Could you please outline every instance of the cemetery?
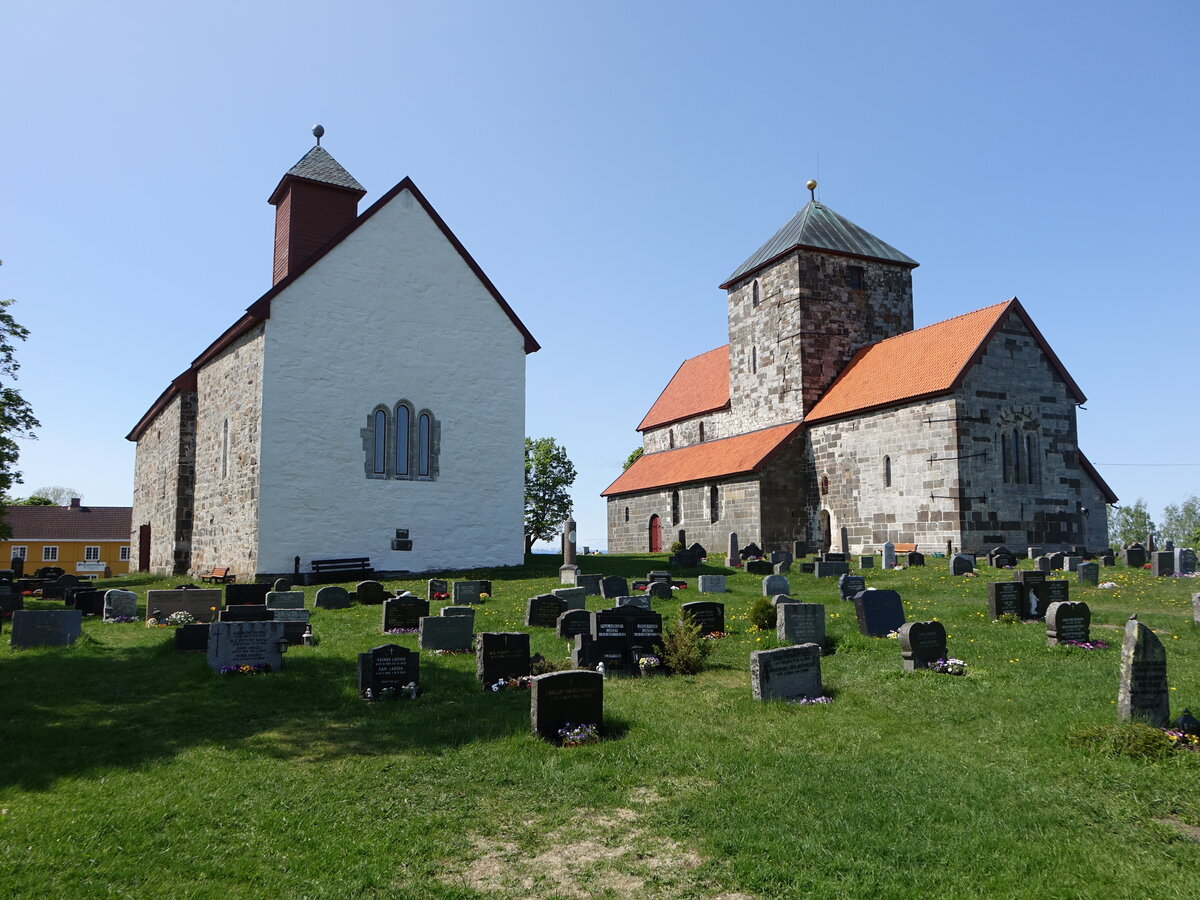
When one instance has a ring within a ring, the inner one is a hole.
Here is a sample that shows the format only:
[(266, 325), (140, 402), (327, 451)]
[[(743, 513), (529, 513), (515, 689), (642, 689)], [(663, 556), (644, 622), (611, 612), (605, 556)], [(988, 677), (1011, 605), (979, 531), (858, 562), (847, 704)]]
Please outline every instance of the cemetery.
[[(796, 557), (788, 570), (722, 566), (723, 558), (681, 568), (664, 556), (589, 556), (587, 585), (562, 586), (557, 556), (531, 557), (525, 566), (335, 584), (203, 585), (145, 575), (108, 579), (61, 597), (24, 596), (0, 622), (6, 714), (0, 727), (0, 808), (5, 872), (22, 893), (205, 896), (311, 895), (776, 897), (821, 894), (916, 896), (925, 892), (919, 873), (935, 867), (937, 890), (968, 895), (1085, 895), (1097, 884), (1114, 896), (1189, 896), (1200, 851), (1200, 758), (1161, 731), (1200, 701), (1200, 587), (1192, 577), (1165, 577), (1119, 559), (1082, 579), (1093, 559), (1043, 573), (1023, 554), (957, 559), (931, 553), (918, 565), (890, 568), (873, 559)], [(673, 674), (663, 647), (685, 610), (709, 653), (695, 674)], [(537, 869), (551, 842), (576, 862), (566, 874)], [(938, 822), (942, 840), (931, 846), (913, 836), (912, 812)], [(470, 886), (480, 865), (495, 865), (501, 890)], [(774, 623), (762, 628), (750, 612), (769, 599)], [(61, 865), (62, 840), (85, 865)], [(329, 866), (332, 847), (356, 866)], [(184, 845), (212, 849), (192, 856), (172, 852)], [(324, 835), (320, 842), (291, 840), (295, 833)], [(610, 852), (587, 857), (597, 840)]]

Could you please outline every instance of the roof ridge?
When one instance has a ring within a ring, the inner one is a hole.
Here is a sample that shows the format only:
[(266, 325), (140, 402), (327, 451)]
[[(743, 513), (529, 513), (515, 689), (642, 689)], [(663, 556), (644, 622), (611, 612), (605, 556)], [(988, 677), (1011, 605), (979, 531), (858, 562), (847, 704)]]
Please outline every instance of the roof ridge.
[(864, 346), (858, 352), (868, 348), (907, 337), (932, 328), (945, 325), (949, 323), (995, 309), (1019, 302), (1015, 296), (1007, 300), (931, 323), (881, 340)]

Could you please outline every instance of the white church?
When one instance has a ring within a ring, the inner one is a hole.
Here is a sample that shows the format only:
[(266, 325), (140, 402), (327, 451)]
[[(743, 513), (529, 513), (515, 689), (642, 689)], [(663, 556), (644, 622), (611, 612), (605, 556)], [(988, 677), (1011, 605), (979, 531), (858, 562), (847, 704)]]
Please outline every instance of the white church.
[(357, 206), (366, 191), (324, 148), (318, 143), (284, 175), (268, 199), (276, 208), (273, 285), (171, 382), (126, 437), (137, 443), (131, 543), (137, 550), (137, 569), (157, 573), (202, 573), (225, 566), (241, 580), (293, 572), (297, 556), (303, 573), (315, 559), (368, 557), (375, 571), (417, 571), (520, 564), (523, 560), (525, 355), (540, 349), (531, 333), (411, 179), (403, 179), (360, 215)]

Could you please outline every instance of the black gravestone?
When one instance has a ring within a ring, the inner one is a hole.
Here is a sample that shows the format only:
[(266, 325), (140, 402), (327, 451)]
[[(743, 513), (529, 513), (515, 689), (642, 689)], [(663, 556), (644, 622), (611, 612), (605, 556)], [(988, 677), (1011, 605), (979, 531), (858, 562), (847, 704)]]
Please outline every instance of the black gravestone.
[(358, 654), (358, 688), (361, 697), (372, 699), (383, 699), (385, 690), (392, 689), (394, 698), (403, 696), (402, 688), (411, 683), (419, 684), (419, 654), (394, 644), (388, 644)]
[(617, 576), (609, 576), (601, 579), (600, 584), (600, 590), (601, 596), (605, 599), (614, 600), (615, 598), (628, 595), (629, 591), (628, 581), (624, 578)]
[(556, 635), (561, 639), (572, 640), (577, 634), (591, 634), (591, 613), (584, 609), (575, 609), (566, 611), (559, 616), (556, 625)]
[(576, 634), (571, 663), (577, 668), (594, 668), (600, 664), (604, 664), (606, 674), (615, 675), (632, 675), (638, 671), (637, 663), (633, 656), (628, 637), (624, 635), (615, 636), (609, 635), (596, 639), (589, 633)]
[(535, 677), (531, 682), (531, 726), (534, 734), (545, 739), (558, 742), (558, 731), (567, 725), (593, 724), (603, 734), (603, 697), (604, 677), (596, 672), (575, 670), (547, 674)]
[(81, 633), (82, 614), (77, 610), (58, 609), (60, 610), (18, 610), (13, 612), (10, 640), (10, 646), (15, 649), (42, 646), (57, 646), (73, 644)]
[(906, 556), (906, 562), (909, 567), (921, 567), (925, 566), (925, 554), (915, 551), (911, 551)]
[(526, 627), (539, 627), (552, 628), (556, 627), (558, 619), (566, 610), (566, 603), (561, 599), (549, 594), (532, 597), (527, 601), (525, 623)]
[(839, 584), (841, 599), (844, 601), (852, 600), (855, 595), (865, 590), (866, 585), (864, 576), (846, 574), (839, 577), (838, 584)]
[(768, 560), (747, 560), (743, 569), (749, 574), (766, 576), (774, 573), (774, 566)]
[(527, 633), (507, 632), (503, 633), (483, 632), (475, 636), (476, 648), (476, 673), (484, 689), (488, 689), (502, 679), (523, 677), (530, 675), (530, 637)]
[(104, 607), (104, 591), (91, 588), (67, 588), (72, 593), (72, 598), (67, 602), (86, 616), (102, 616)]
[(1032, 618), (1043, 619), (1050, 604), (1057, 602), (1065, 602), (1069, 600), (1069, 582), (1062, 580), (1048, 580), (1043, 582), (1029, 585), (1028, 590), (1029, 609), (1027, 616)]
[(848, 554), (841, 552), (826, 552), (821, 556), (822, 561), (829, 562), (840, 562), (844, 563), (848, 562)]
[(724, 604), (719, 602), (705, 601), (695, 601), (682, 604), (681, 609), (681, 614), (690, 616), (700, 627), (701, 634), (720, 633), (725, 632)]
[[(818, 560), (814, 565), (814, 569), (813, 573), (817, 578), (826, 577), (839, 577), (849, 573), (849, 563), (842, 561), (838, 561)], [(801, 569), (804, 570), (803, 564)]]
[(1026, 588), (1021, 582), (1013, 581), (1006, 582), (991, 582), (988, 586), (988, 610), (989, 618), (994, 620), (1003, 615), (1012, 615), (1025, 619), (1028, 608), (1026, 600)]
[(763, 555), (763, 551), (754, 543), (752, 542), (741, 550), (738, 555), (744, 561), (751, 558), (761, 558)]
[(419, 627), (420, 619), (430, 614), (430, 601), (415, 597), (398, 597), (385, 601), (382, 605), (382, 630), (386, 632), (393, 629), (415, 629)]
[(1046, 581), (1046, 573), (1038, 570), (1018, 570), (1013, 572), (1013, 580), (1021, 583), (1027, 588), (1033, 584)]
[(219, 621), (223, 622), (268, 621), (274, 621), (274, 612), (264, 604), (240, 604), (227, 607), (219, 613)]
[(905, 672), (921, 668), (928, 668), (936, 661), (945, 657), (947, 649), (947, 638), (945, 629), (941, 622), (935, 621), (905, 623), (899, 629), (902, 661)]
[(800, 570), (802, 574), (812, 574), (815, 572), (816, 564), (814, 563), (800, 563)]
[(176, 627), (174, 635), (174, 650), (181, 652), (193, 652), (200, 651), (207, 652), (208, 647), (210, 626), (208, 623), (198, 623)]
[[(437, 599), (449, 599), (449, 582), (445, 579), (429, 579), (427, 583), (427, 593), (430, 600)], [(434, 595), (446, 595), (438, 598)]]
[(225, 606), (248, 604), (258, 605), (266, 603), (266, 594), (272, 590), (273, 585), (265, 583), (249, 583), (243, 584), (231, 583), (224, 586)]
[(876, 637), (885, 637), (905, 623), (902, 599), (896, 591), (888, 590), (861, 591), (854, 599), (859, 630), (864, 635)]
[(1085, 602), (1064, 601), (1052, 603), (1046, 611), (1047, 645), (1051, 646), (1066, 641), (1088, 642), (1090, 638), (1090, 609)]

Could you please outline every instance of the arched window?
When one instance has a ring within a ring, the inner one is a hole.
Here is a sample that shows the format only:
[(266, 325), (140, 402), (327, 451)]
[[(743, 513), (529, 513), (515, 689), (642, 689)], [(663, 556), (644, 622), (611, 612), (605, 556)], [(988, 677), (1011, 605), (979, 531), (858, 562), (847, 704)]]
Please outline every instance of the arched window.
[(710, 523), (715, 523), (720, 519), (719, 496), (719, 488), (716, 484), (710, 486), (709, 491)]
[(751, 370), (752, 374), (757, 374), (757, 347), (752, 345), (751, 362)]
[(698, 438), (699, 442), (704, 442), (705, 438), (705, 432), (704, 423), (700, 422), (698, 426)]
[(756, 279), (752, 285), (752, 307), (757, 308), (760, 304), (760, 288), (759, 283)]
[(379, 475), (385, 474), (386, 456), (387, 415), (385, 410), (379, 409), (374, 413), (373, 420), (374, 429), (373, 438), (373, 473)]
[(221, 479), (227, 478), (228, 470), (229, 446), (229, 430), (228, 419), (223, 420), (221, 443)]
[(624, 520), (627, 524), (630, 519), (630, 511), (628, 507), (624, 507)]
[(675, 449), (675, 441), (673, 433), (673, 429), (669, 429), (668, 435), (669, 445), (669, 449)]
[(1035, 485), (1038, 481), (1040, 474), (1037, 468), (1037, 456), (1035, 452), (1035, 443), (1033, 434), (1031, 433), (1026, 435), (1025, 441), (1027, 474), (1027, 482)]
[(410, 470), (411, 435), (411, 422), (412, 412), (406, 404), (402, 403), (396, 406), (395, 413), (396, 424), (395, 463), (395, 475), (399, 477), (408, 477)]
[(681, 522), (680, 513), (680, 499), (679, 490), (672, 491), (671, 504), (672, 525), (677, 525)]
[(423, 412), (418, 418), (418, 476), (430, 476), (431, 466), (432, 421), (429, 413)]
[(822, 476), (820, 484), (820, 494), (823, 496), (827, 496), (829, 491), (829, 480), (827, 474), (826, 476)]
[(392, 478), (404, 480), (437, 480), (440, 437), (440, 426), (428, 409), (415, 413), (413, 403), (403, 398), (393, 406), (378, 405), (368, 414), (366, 427), (361, 430), (365, 475), (369, 478)]
[(892, 469), (890, 456), (884, 456), (884, 477), (885, 487), (892, 487)]
[(1010, 468), (1008, 442), (1006, 436), (1002, 434), (999, 440), (1001, 451), (1002, 478), (1004, 483), (1009, 483), (1010, 479)]
[(1014, 483), (1021, 483), (1022, 479), (1021, 452), (1021, 438), (1018, 431), (1014, 429), (1011, 434), (1012, 448), (1012, 463), (1013, 479)]

